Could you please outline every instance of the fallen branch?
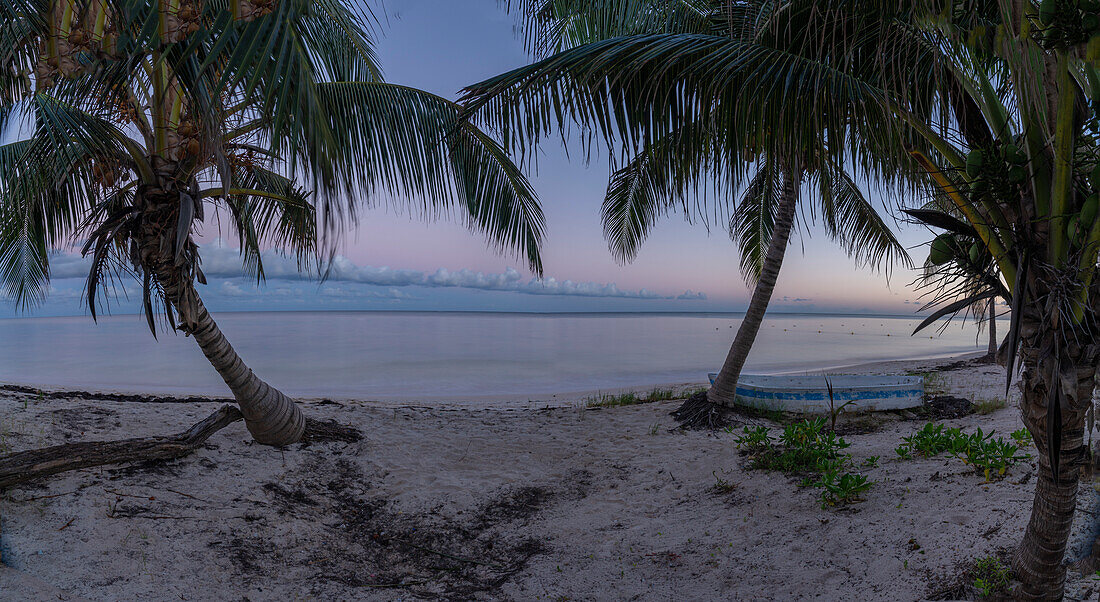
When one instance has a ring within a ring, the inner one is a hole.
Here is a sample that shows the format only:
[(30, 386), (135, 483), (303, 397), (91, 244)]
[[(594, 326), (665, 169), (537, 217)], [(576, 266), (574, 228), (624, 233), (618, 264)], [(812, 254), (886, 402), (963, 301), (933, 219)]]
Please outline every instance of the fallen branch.
[[(173, 459), (185, 456), (197, 449), (213, 434), (232, 423), (243, 419), (238, 407), (227, 404), (183, 433), (175, 435), (126, 439), (117, 441), (72, 443), (0, 456), (0, 489), (16, 484), (67, 471), (98, 466)], [(352, 443), (362, 439), (362, 434), (358, 429), (332, 421), (319, 421), (307, 418), (306, 430), (301, 443), (339, 442)], [(148, 497), (112, 492), (117, 495), (141, 498)], [(30, 500), (71, 494), (76, 491), (52, 496), (41, 496)], [(184, 493), (172, 491), (184, 496), (199, 499)]]
[(172, 436), (147, 437), (105, 442), (85, 442), (61, 445), (15, 453), (0, 457), (0, 488), (72, 470), (106, 465), (172, 459), (187, 455), (199, 447), (217, 431), (243, 418), (240, 412), (235, 406), (225, 405), (208, 417), (182, 433)]

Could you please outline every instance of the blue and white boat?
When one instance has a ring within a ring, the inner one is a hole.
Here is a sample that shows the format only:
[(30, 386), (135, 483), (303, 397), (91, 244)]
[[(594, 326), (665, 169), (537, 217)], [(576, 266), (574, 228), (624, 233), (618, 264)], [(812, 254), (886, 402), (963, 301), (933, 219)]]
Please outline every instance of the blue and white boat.
[[(766, 376), (762, 375), (742, 375), (739, 379), (736, 391), (736, 403), (761, 409), (805, 413), (826, 414), (830, 412), (830, 398), (825, 376), (799, 375)], [(832, 387), (832, 402), (835, 409), (850, 402), (842, 411), (849, 412), (896, 410), (918, 407), (923, 404), (924, 393), (923, 376), (873, 375), (832, 375), (827, 377)], [(715, 372), (709, 375), (712, 385), (717, 376)]]

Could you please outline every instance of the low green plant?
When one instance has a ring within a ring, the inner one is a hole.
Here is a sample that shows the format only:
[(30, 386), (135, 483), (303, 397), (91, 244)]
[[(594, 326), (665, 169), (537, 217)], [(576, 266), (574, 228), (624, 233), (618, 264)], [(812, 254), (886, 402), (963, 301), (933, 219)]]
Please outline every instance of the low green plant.
[(712, 475), (714, 476), (716, 481), (712, 489), (715, 493), (724, 494), (732, 492), (737, 486), (737, 484), (731, 481), (724, 479), (717, 474), (717, 471), (712, 471)]
[(805, 475), (800, 486), (821, 488), (822, 508), (860, 501), (859, 494), (869, 488), (872, 484), (865, 476), (844, 471), (853, 464), (850, 455), (843, 452), (850, 444), (825, 427), (825, 418), (816, 418), (788, 424), (777, 440), (773, 438), (766, 427), (744, 427), (734, 441), (737, 446), (752, 456), (750, 466), (753, 468)]
[(873, 468), (877, 467), (878, 462), (881, 456), (870, 456), (864, 460), (862, 464), (864, 467)]
[(843, 412), (846, 407), (855, 403), (853, 399), (841, 405), (837, 406), (834, 397), (834, 391), (831, 382), (827, 376), (824, 377), (829, 401), (829, 408), (830, 430), (835, 432), (836, 428), (836, 422), (839, 415)]
[(994, 432), (985, 433), (979, 428), (973, 434), (967, 434), (958, 428), (948, 428), (941, 424), (928, 423), (912, 436), (903, 438), (903, 443), (896, 448), (896, 453), (903, 458), (911, 458), (916, 455), (930, 458), (944, 452), (955, 456), (984, 474), (987, 482), (1004, 475), (1008, 468), (1020, 461), (1031, 458), (1029, 454), (1019, 454), (1019, 444), (992, 437)]
[(645, 400), (646, 402), (665, 401), (681, 398), (676, 395), (675, 391), (671, 389), (664, 389), (655, 387), (646, 395)]
[(666, 401), (681, 398), (673, 389), (664, 389), (656, 387), (644, 396), (640, 396), (634, 392), (628, 392), (617, 394), (610, 394), (598, 393), (583, 400), (584, 407), (593, 408), (618, 407), (660, 401)]
[(1010, 436), (1019, 448), (1024, 448), (1033, 445), (1034, 441), (1032, 434), (1025, 427), (1010, 433)]
[(941, 373), (937, 371), (921, 372), (913, 372), (911, 371), (906, 373), (915, 376), (921, 376), (923, 381), (924, 388), (926, 396), (931, 397), (943, 394), (946, 390), (944, 384), (944, 379)]
[(932, 457), (946, 451), (951, 451), (956, 448), (958, 439), (963, 434), (960, 428), (948, 428), (941, 424), (928, 423), (911, 437), (903, 437), (903, 443), (894, 450), (898, 455), (905, 458), (911, 458), (915, 453), (925, 457)]
[(974, 579), (973, 584), (981, 596), (988, 597), (996, 593), (1003, 593), (1007, 592), (1011, 582), (1012, 576), (1011, 570), (1002, 563), (1000, 559), (995, 556), (990, 556), (976, 560), (972, 573)]
[(825, 422), (823, 418), (815, 418), (787, 425), (780, 437), (782, 448), (777, 453), (761, 457), (762, 468), (787, 472), (798, 472), (802, 471), (821, 472), (837, 467), (849, 458), (840, 452), (851, 445), (833, 432), (824, 428)]
[[(745, 426), (742, 431), (742, 434), (734, 438), (734, 443), (738, 448), (754, 454), (764, 452), (772, 449), (773, 441), (770, 436), (767, 428), (762, 426), (753, 427)], [(734, 433), (732, 427), (728, 427), (726, 432)]]
[(973, 402), (972, 407), (974, 412), (981, 415), (988, 415), (995, 411), (1006, 407), (1006, 400), (1002, 398), (993, 398), (991, 399), (980, 399)]
[(585, 399), (584, 400), (584, 405), (589, 408), (604, 407), (615, 407), (638, 404), (644, 401), (632, 392), (615, 395), (611, 394), (598, 393)]
[(821, 489), (820, 497), (822, 502), (821, 507), (824, 508), (862, 501), (860, 494), (870, 489), (872, 484), (865, 475), (849, 473), (839, 473), (835, 470), (830, 470), (823, 473), (819, 479), (812, 484)]

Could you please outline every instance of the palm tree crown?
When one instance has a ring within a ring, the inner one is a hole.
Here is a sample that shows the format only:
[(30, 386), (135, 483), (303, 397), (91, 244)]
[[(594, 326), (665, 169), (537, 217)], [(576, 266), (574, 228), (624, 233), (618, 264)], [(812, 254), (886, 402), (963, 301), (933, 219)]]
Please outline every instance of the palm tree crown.
[[(602, 208), (604, 230), (614, 257), (630, 262), (659, 217), (680, 209), (686, 216), (728, 221), (731, 236), (739, 248), (743, 276), (757, 287), (730, 356), (712, 390), (712, 402), (731, 403), (737, 379), (771, 295), (805, 182), (815, 203), (803, 209), (804, 215), (822, 219), (827, 234), (839, 242), (858, 263), (879, 267), (909, 257), (849, 173), (883, 175), (882, 161), (871, 161), (860, 147), (849, 144), (854, 132), (867, 131), (886, 114), (864, 109), (875, 89), (830, 62), (827, 51), (804, 34), (818, 19), (811, 6), (794, 6), (778, 14), (775, 2), (727, 2), (703, 0), (639, 0), (620, 2), (593, 0), (535, 0), (524, 5), (531, 47), (544, 59), (470, 87), (464, 102), (502, 128), (506, 140), (524, 152), (555, 126), (570, 120), (627, 158), (613, 173)], [(735, 191), (741, 194), (736, 204), (728, 201)]]
[[(168, 323), (189, 334), (214, 332), (201, 323), (209, 319), (193, 283), (205, 283), (195, 232), (201, 222), (215, 229), (224, 222), (238, 241), (245, 269), (262, 279), (261, 249), (270, 248), (296, 256), (302, 269), (322, 270), (335, 251), (339, 233), (356, 222), (357, 207), (384, 198), (411, 200), (422, 217), (457, 213), (499, 247), (522, 255), (533, 271), (541, 273), (542, 212), (530, 185), (499, 144), (461, 116), (456, 104), (428, 92), (384, 82), (373, 49), (373, 14), (339, 1), (199, 1), (0, 0), (0, 125), (9, 126), (29, 116), (30, 132), (0, 147), (0, 278), (8, 294), (23, 306), (39, 302), (48, 290), (49, 252), (81, 239), (91, 263), (85, 299), (94, 318), (105, 278), (131, 273), (142, 283), (144, 310), (155, 333), (154, 306), (159, 304)], [(240, 398), (258, 394), (244, 370), (222, 372)], [(233, 350), (203, 349), (221, 362)]]

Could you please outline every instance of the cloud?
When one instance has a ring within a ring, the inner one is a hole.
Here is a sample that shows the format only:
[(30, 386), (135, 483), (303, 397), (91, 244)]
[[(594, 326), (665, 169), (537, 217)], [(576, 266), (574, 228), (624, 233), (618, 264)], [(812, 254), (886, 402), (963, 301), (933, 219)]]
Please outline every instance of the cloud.
[[(479, 290), (512, 292), (531, 295), (695, 301), (708, 299), (705, 293), (688, 290), (678, 295), (663, 295), (644, 288), (636, 291), (622, 290), (614, 283), (578, 282), (550, 277), (525, 279), (516, 269), (509, 267), (502, 273), (490, 273), (468, 270), (449, 270), (441, 267), (433, 272), (358, 265), (345, 256), (337, 256), (333, 260), (325, 289), (330, 289), (329, 296), (340, 296), (340, 289), (332, 283), (344, 282), (389, 287), (387, 292), (378, 294), (391, 299), (409, 298), (408, 294), (397, 290), (402, 287), (415, 286), (433, 288), (461, 288)], [(245, 276), (238, 251), (228, 246), (215, 243), (202, 246), (202, 270), (209, 278), (239, 278)], [(262, 254), (265, 277), (269, 280), (309, 280), (299, 271), (295, 260), (270, 251)], [(51, 257), (51, 275), (56, 278), (83, 277), (87, 275), (88, 265), (86, 260), (73, 253), (58, 253)], [(220, 293), (237, 298), (248, 293), (237, 284), (227, 281), (221, 284)]]
[(248, 293), (237, 284), (230, 281), (225, 281), (221, 283), (220, 292), (228, 296), (235, 297), (246, 296)]
[(88, 276), (90, 266), (90, 262), (86, 260), (76, 253), (55, 253), (50, 256), (50, 274), (51, 278), (73, 278), (78, 277), (83, 278)]

